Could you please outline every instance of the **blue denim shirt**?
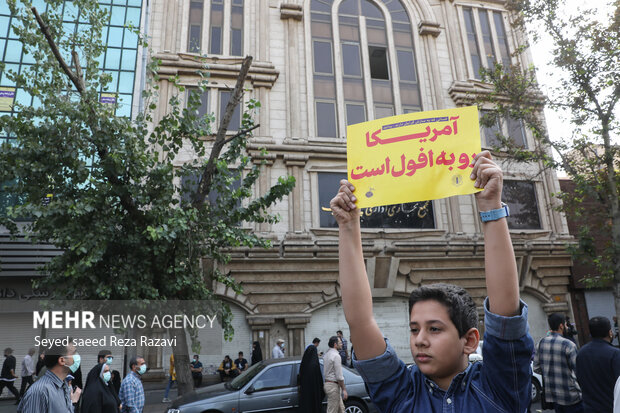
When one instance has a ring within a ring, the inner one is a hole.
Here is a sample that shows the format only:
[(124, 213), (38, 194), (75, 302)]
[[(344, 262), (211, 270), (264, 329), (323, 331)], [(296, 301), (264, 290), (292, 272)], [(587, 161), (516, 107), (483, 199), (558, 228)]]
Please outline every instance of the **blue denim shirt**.
[(488, 311), (488, 298), (484, 302), (486, 328), (483, 349), (483, 362), (470, 363), (466, 369), (455, 377), (447, 391), (441, 389), (414, 365), (409, 368), (397, 357), (394, 350), (388, 343), (385, 353), (373, 359), (359, 361), (354, 358), (354, 366), (360, 373), (366, 383), (373, 403), (384, 413), (432, 412), (437, 413), (479, 413), (483, 412), (504, 413), (523, 413), (527, 411), (531, 396), (531, 373), (530, 362), (534, 346), (527, 323), (527, 305), (521, 301), (521, 314), (513, 317), (502, 317)]

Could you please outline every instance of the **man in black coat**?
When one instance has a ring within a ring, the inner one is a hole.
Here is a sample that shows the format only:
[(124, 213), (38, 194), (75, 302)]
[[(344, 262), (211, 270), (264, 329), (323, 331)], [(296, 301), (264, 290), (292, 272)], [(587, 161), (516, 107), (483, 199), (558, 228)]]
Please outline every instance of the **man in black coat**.
[(613, 333), (609, 319), (602, 317), (594, 317), (588, 321), (592, 341), (581, 348), (578, 353), (576, 364), (576, 373), (578, 382), (582, 390), (584, 410), (589, 413), (611, 413), (613, 409), (614, 387), (617, 379), (620, 375), (620, 350), (610, 344), (613, 339)]

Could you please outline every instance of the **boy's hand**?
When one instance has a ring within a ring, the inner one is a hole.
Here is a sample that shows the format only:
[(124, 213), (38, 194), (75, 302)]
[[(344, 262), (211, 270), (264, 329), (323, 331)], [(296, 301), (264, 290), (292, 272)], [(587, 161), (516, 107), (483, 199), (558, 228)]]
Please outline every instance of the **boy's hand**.
[(354, 186), (345, 179), (340, 181), (340, 187), (336, 196), (331, 200), (330, 205), (332, 213), (339, 225), (341, 227), (348, 224), (359, 222), (359, 211), (354, 203), (357, 199), (353, 194)]
[(475, 156), (474, 165), (470, 178), (475, 181), (474, 186), (478, 188), (484, 188), (484, 190), (475, 194), (479, 211), (486, 211), (501, 208), (501, 196), (503, 184), (503, 175), (501, 170), (493, 160), (489, 151), (483, 151)]

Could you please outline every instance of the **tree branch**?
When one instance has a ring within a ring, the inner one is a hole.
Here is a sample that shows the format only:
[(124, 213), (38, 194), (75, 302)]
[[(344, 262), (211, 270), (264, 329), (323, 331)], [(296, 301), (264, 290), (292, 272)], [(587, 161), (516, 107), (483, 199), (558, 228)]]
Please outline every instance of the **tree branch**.
[[(85, 88), (83, 82), (70, 68), (65, 61), (60, 52), (53, 38), (48, 26), (45, 23), (37, 11), (36, 7), (32, 7), (31, 9), (36, 19), (38, 24), (48, 43), (53, 53), (60, 65), (62, 69), (69, 78), (76, 88), (80, 94), (85, 94)], [(80, 60), (74, 58), (78, 62)]]
[(204, 203), (211, 186), (216, 166), (216, 162), (226, 142), (226, 132), (234, 111), (236, 107), (240, 102), (243, 91), (243, 86), (253, 60), (252, 56), (246, 56), (241, 66), (240, 72), (237, 78), (237, 82), (229, 100), (223, 117), (220, 122), (216, 138), (207, 163), (203, 172), (197, 192), (195, 193), (192, 205), (197, 208), (201, 207)]
[(251, 128), (240, 131), (234, 135), (226, 139), (224, 143), (226, 144), (238, 137), (246, 134), (259, 127), (260, 127), (260, 124), (257, 124), (252, 127)]

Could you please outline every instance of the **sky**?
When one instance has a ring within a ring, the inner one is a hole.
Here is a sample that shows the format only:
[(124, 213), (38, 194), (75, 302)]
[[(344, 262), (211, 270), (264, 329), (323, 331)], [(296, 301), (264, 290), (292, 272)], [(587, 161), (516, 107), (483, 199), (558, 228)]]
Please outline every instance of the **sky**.
[[(557, 78), (559, 70), (553, 66), (551, 53), (552, 45), (550, 37), (543, 34), (538, 42), (532, 44), (531, 50), (534, 62), (538, 70), (537, 75), (538, 80), (543, 90), (546, 91), (547, 87), (552, 86)], [(567, 128), (572, 127), (564, 114), (545, 108), (545, 116), (549, 133), (552, 140), (560, 139), (567, 134)], [(589, 8), (592, 7), (596, 8), (596, 18), (603, 21), (612, 8), (607, 1), (601, 0), (592, 0), (585, 5)], [(584, 6), (583, 0), (565, 0), (566, 6), (564, 10), (569, 15), (576, 15), (580, 14), (580, 7)]]

